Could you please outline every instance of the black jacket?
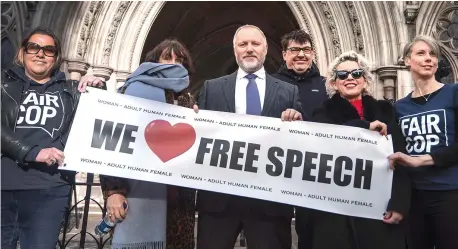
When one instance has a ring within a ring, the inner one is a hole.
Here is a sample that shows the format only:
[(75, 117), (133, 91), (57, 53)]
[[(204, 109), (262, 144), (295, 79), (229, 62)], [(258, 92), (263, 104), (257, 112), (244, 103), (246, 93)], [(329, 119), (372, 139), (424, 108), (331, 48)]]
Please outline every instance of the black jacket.
[(299, 91), (299, 98), (303, 108), (302, 114), (305, 120), (310, 119), (313, 113), (313, 111), (320, 107), (323, 102), (329, 98), (326, 93), (325, 82), (325, 78), (321, 76), (318, 67), (313, 63), (310, 69), (304, 73), (300, 75), (296, 74), (293, 70), (287, 68), (285, 64), (282, 65), (277, 73), (272, 75), (272, 76), (285, 82), (290, 83), (297, 86)]
[[(352, 249), (383, 249), (387, 248), (394, 249), (404, 249), (406, 240), (404, 231), (405, 221), (398, 225), (385, 224), (381, 220), (377, 220), (353, 217), (318, 211), (314, 210), (310, 210), (310, 216), (309, 225), (313, 234), (307, 244), (309, 244), (311, 249), (329, 249), (333, 248)], [(388, 125), (388, 134), (392, 135), (394, 152), (398, 151), (405, 152), (405, 145), (404, 138), (396, 121), (395, 111), (390, 102), (382, 100), (379, 101), (369, 96), (363, 96), (363, 115), (365, 120), (360, 119), (356, 109), (347, 100), (342, 98), (339, 94), (335, 94), (332, 98), (324, 102), (322, 107), (316, 110), (312, 119), (315, 122), (352, 126), (369, 129), (370, 122), (378, 120)], [(403, 167), (397, 166), (393, 176), (392, 195), (387, 208), (388, 211), (395, 211), (401, 213), (405, 220), (410, 208), (411, 181), (407, 169)]]
[[(13, 70), (10, 69), (6, 70), (2, 70), (1, 95), (1, 123), (2, 127), (1, 134), (1, 153), (13, 159), (19, 164), (26, 166), (27, 164), (24, 160), (27, 154), (35, 145), (27, 143), (27, 142), (15, 136), (16, 124), (19, 111), (19, 104), (21, 101), (22, 94), (25, 83), (23, 79), (16, 73)], [(55, 84), (58, 91), (63, 91), (62, 100), (65, 110), (72, 110), (66, 112), (64, 117), (62, 134), (60, 140), (64, 146), (65, 145), (70, 129), (75, 111), (78, 103), (80, 94), (77, 88), (79, 81), (63, 80), (59, 84)]]

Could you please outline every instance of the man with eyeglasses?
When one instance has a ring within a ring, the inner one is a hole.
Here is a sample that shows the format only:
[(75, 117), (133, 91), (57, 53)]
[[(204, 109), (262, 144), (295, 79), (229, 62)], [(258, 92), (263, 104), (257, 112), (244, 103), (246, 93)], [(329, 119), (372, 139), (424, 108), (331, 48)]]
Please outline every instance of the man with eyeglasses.
[(299, 90), (299, 95), (303, 110), (303, 115), (304, 119), (311, 118), (314, 110), (320, 106), (322, 102), (328, 98), (326, 94), (325, 84), (325, 78), (321, 76), (318, 68), (314, 62), (315, 54), (311, 44), (311, 36), (302, 30), (295, 30), (283, 36), (281, 40), (284, 62), (277, 73), (272, 75), (274, 77), (297, 86)]
[[(302, 115), (304, 120), (310, 119), (313, 113), (328, 97), (326, 93), (325, 82), (325, 78), (321, 76), (318, 68), (314, 62), (315, 54), (311, 44), (311, 36), (302, 30), (295, 30), (283, 36), (281, 40), (284, 62), (277, 74), (273, 74), (272, 76), (289, 83), (296, 85), (299, 90), (299, 96), (303, 111)], [(312, 231), (310, 224), (312, 217), (308, 214), (310, 209), (299, 207), (295, 207), (295, 228), (298, 235), (298, 248), (303, 249), (310, 248), (312, 243), (310, 239)]]

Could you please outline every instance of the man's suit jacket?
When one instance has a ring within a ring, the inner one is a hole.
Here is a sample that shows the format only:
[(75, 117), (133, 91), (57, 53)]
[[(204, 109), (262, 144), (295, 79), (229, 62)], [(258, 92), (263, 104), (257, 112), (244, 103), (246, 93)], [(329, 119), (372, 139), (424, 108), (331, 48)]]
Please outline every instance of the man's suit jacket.
[[(259, 211), (271, 216), (278, 216), (293, 217), (293, 206), (267, 201), (229, 195), (225, 194), (199, 190), (197, 200), (197, 210), (203, 212), (223, 212), (230, 202), (232, 207), (236, 201), (238, 207), (246, 207), (254, 211)], [(235, 91), (237, 71), (235, 73), (211, 80), (205, 81), (200, 93), (198, 101), (199, 109), (235, 113)], [(261, 114), (262, 116), (280, 118), (283, 111), (290, 108), (302, 112), (297, 86), (281, 81), (273, 77), (266, 73), (266, 88), (264, 104)]]

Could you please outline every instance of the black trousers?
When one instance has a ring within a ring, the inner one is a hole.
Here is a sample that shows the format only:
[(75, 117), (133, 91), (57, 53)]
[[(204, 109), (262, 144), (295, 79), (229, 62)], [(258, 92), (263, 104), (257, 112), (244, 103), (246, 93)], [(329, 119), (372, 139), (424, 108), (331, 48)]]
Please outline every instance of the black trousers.
[(313, 218), (312, 213), (314, 212), (310, 209), (301, 207), (295, 207), (295, 228), (298, 238), (298, 249), (310, 249), (314, 246), (312, 241), (313, 237), (313, 224), (312, 220)]
[(448, 191), (436, 191), (412, 190), (412, 201), (410, 218), (411, 230), (411, 237), (412, 249), (458, 249), (458, 190)]
[(291, 249), (292, 245), (291, 226), (291, 218), (275, 216), (270, 216), (257, 212), (230, 212), (230, 210), (216, 213), (199, 212), (197, 234), (197, 249), (233, 249), (239, 233), (243, 228), (246, 239), (248, 249)]

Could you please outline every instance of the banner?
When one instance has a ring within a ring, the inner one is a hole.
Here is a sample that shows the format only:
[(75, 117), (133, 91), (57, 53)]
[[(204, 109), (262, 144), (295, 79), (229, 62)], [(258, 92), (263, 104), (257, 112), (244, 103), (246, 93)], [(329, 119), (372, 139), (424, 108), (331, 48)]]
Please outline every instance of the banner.
[(298, 121), (285, 123), (278, 118), (272, 118), (202, 110), (197, 114), (191, 109), (90, 88), (90, 93), (82, 94), (65, 150), (65, 162), (61, 169), (122, 177), (187, 187), (278, 202), (347, 215), (381, 220), (391, 195), (392, 172), (389, 168), (387, 157), (393, 153), (391, 137), (386, 138), (374, 132), (358, 128)]

